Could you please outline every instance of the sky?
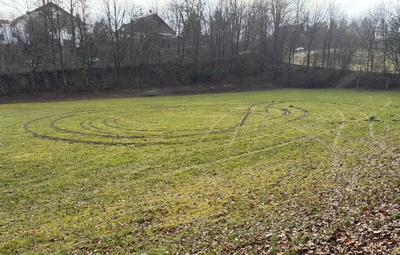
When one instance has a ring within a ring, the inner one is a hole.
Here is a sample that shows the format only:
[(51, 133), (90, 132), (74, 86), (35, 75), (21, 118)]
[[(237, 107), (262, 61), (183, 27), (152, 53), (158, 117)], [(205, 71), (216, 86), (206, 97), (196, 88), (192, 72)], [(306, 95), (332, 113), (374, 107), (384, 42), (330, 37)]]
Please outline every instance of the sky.
[(370, 7), (378, 4), (382, 2), (383, 1), (371, 0), (337, 0), (342, 6), (344, 10), (345, 11), (350, 15), (356, 15), (361, 12), (366, 10)]
[[(334, 0), (341, 4), (345, 12), (351, 16), (355, 16), (359, 13), (365, 10), (374, 5), (379, 4), (382, 0)], [(23, 3), (27, 0), (0, 0), (0, 19), (9, 19), (16, 15), (16, 11), (11, 8), (7, 7), (11, 1), (19, 1)], [(160, 6), (168, 0), (132, 0), (133, 2), (146, 8), (152, 9), (155, 2)], [(92, 0), (96, 2), (100, 0)], [(325, 0), (317, 0), (320, 1), (327, 1)], [(19, 5), (24, 7), (24, 4)], [(163, 8), (158, 7), (161, 9)]]

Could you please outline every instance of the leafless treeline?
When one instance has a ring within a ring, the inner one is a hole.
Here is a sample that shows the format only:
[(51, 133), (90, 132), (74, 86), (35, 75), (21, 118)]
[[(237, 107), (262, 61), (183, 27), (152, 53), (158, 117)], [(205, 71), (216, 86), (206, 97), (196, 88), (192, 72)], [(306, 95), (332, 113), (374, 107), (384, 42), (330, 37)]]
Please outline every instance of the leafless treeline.
[(18, 43), (1, 43), (0, 69), (2, 74), (9, 75), (26, 72), (30, 74), (29, 86), (34, 89), (37, 85), (39, 71), (46, 70), (54, 73), (52, 81), (65, 87), (71, 86), (70, 70), (75, 70), (74, 75), (79, 74), (79, 79), (74, 80), (82, 89), (91, 84), (92, 67), (104, 67), (117, 84), (120, 76), (121, 68), (129, 69), (132, 75), (141, 76), (144, 68), (150, 64), (161, 64), (167, 62), (172, 62), (189, 65), (193, 70), (221, 70), (237, 73), (240, 77), (248, 73), (270, 73), (277, 78), (289, 65), (300, 64), (310, 68), (317, 66), (344, 70), (351, 69), (366, 72), (398, 72), (400, 68), (400, 7), (396, 3), (389, 5), (380, 4), (361, 14), (356, 18), (349, 18), (341, 7), (335, 1), (297, 0), (220, 0), (216, 1), (200, 0), (170, 0), (158, 13), (166, 23), (155, 15), (150, 15), (127, 0), (103, 0), (100, 7), (94, 9), (88, 0), (42, 0), (34, 5), (36, 10), (20, 17), (11, 22), (12, 36), (18, 39)]

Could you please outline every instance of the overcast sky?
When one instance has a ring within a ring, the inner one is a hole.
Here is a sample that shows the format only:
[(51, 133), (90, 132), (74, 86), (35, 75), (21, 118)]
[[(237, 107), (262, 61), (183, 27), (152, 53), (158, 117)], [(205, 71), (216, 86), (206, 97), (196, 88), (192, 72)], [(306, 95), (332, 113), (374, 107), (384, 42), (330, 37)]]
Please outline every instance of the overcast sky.
[(372, 6), (376, 5), (382, 2), (383, 1), (375, 0), (337, 0), (342, 6), (345, 11), (350, 15), (356, 15), (361, 12), (367, 9)]
[[(350, 15), (356, 15), (361, 12), (376, 4), (379, 4), (383, 0), (335, 0), (342, 5), (343, 9)], [(10, 13), (13, 12), (14, 14), (18, 14), (11, 9), (6, 7), (7, 4), (14, 0), (0, 0), (0, 18), (10, 18)], [(133, 2), (146, 8), (153, 8), (154, 3), (158, 3), (160, 10), (162, 10), (162, 4), (168, 0), (132, 0)], [(22, 2), (26, 2), (26, 0), (15, 0)], [(98, 0), (92, 0), (95, 2), (101, 2)], [(23, 3), (19, 6), (25, 6)], [(325, 0), (317, 0), (320, 1), (327, 1)], [(21, 10), (22, 12), (27, 11), (25, 10)]]

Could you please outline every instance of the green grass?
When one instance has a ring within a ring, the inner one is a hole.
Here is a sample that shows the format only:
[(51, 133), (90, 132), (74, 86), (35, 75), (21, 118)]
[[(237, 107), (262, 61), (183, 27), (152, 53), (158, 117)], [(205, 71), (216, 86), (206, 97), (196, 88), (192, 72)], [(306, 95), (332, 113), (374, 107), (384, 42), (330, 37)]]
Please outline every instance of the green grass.
[[(267, 239), (266, 233), (279, 233), (283, 228), (309, 224), (296, 220), (296, 213), (304, 209), (311, 215), (322, 215), (329, 198), (321, 195), (336, 187), (339, 177), (363, 166), (372, 158), (386, 162), (392, 150), (400, 146), (400, 92), (363, 92), (335, 90), (279, 90), (260, 92), (170, 97), (156, 97), (41, 103), (0, 104), (0, 254), (17, 254), (121, 253), (158, 254), (168, 252), (204, 252), (209, 254), (249, 247), (248, 253), (258, 253), (251, 246), (270, 244), (272, 254), (280, 252), (277, 234)], [(354, 190), (377, 185), (386, 177), (374, 178), (376, 182), (351, 186)], [(307, 235), (298, 235), (297, 242), (307, 242)], [(376, 154), (377, 148), (381, 148), (386, 153)], [(293, 249), (286, 254), (295, 254)], [(284, 217), (285, 222), (277, 222)]]

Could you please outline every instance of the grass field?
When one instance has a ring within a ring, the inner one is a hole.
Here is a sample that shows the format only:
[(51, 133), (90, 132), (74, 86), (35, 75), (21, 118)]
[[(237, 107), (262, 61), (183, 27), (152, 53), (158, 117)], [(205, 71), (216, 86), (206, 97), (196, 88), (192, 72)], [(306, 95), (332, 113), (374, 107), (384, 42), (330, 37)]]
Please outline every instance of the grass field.
[[(399, 176), (400, 92), (364, 92), (337, 90), (278, 90), (274, 91), (189, 96), (134, 98), (40, 103), (0, 104), (0, 254), (114, 254), (141, 253), (152, 254), (236, 253), (295, 254), (311, 240), (320, 240), (333, 235), (336, 230), (384, 203), (395, 204), (398, 200)], [(317, 237), (308, 230), (322, 222)], [(399, 247), (397, 238), (390, 249), (394, 250)], [(398, 219), (394, 212), (390, 217)]]

